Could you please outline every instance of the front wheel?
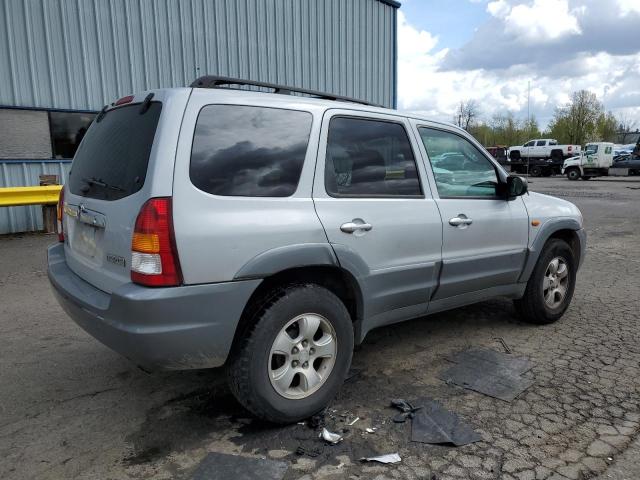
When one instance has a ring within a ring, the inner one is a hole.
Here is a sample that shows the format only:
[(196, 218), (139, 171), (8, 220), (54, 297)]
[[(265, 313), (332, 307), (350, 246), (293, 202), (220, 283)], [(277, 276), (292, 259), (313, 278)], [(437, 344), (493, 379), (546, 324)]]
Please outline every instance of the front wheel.
[(514, 302), (517, 310), (524, 321), (536, 324), (548, 324), (556, 321), (564, 314), (570, 303), (574, 292), (576, 277), (576, 262), (573, 252), (570, 247), (565, 241), (558, 239), (552, 239), (546, 244), (530, 277), (523, 297)]
[(354, 344), (353, 326), (347, 309), (338, 297), (326, 289), (315, 284), (289, 286), (276, 291), (257, 314), (253, 326), (241, 340), (232, 353), (228, 367), (230, 386), (235, 397), (245, 408), (261, 419), (276, 423), (292, 423), (309, 417), (326, 407), (336, 394), (346, 377), (351, 361)]
[(572, 181), (575, 181), (579, 179), (581, 175), (579, 170), (575, 168), (571, 168), (573, 169), (569, 169), (566, 173), (567, 178)]

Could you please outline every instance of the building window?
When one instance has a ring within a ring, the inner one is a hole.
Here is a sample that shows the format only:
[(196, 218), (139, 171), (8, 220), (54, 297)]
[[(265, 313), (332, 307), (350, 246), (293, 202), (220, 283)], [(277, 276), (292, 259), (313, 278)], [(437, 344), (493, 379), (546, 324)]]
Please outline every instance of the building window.
[(52, 159), (51, 142), (49, 124), (46, 111), (40, 111), (21, 109), (0, 108), (0, 159)]
[(53, 157), (59, 159), (70, 159), (74, 157), (77, 148), (96, 115), (92, 113), (50, 111), (49, 115)]

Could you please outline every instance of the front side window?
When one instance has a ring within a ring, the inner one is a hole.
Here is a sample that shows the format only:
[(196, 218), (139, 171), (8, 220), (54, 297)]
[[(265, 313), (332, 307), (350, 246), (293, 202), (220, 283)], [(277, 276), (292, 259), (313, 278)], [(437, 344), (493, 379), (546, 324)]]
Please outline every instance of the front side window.
[(531, 142), (527, 142), (524, 146), (525, 147), (530, 147), (534, 146), (535, 142), (536, 141), (529, 141)]
[(586, 155), (596, 154), (598, 151), (598, 145), (587, 145), (586, 150)]
[(498, 179), (494, 165), (476, 147), (463, 137), (450, 132), (420, 126), (419, 131), (433, 169), (438, 191), (441, 198), (452, 197), (495, 197), (497, 193)]
[(328, 194), (334, 196), (422, 196), (414, 155), (405, 129), (400, 123), (349, 117), (333, 117), (329, 126), (325, 166), (325, 186)]
[(202, 108), (196, 124), (190, 164), (190, 177), (193, 184), (199, 189), (212, 194), (224, 196), (272, 197), (290, 197), (297, 188), (307, 149), (313, 116), (307, 112), (263, 107), (228, 105), (210, 105)]

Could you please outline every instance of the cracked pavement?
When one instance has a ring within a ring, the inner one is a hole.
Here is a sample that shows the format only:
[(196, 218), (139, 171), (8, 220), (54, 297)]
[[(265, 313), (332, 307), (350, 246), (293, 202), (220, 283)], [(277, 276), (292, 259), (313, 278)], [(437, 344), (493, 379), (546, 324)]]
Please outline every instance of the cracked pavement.
[[(45, 247), (56, 240), (53, 236), (29, 235), (0, 238), (0, 476), (6, 480), (35, 478), (130, 479), (187, 479), (209, 451), (282, 459), (290, 464), (285, 479), (504, 479), (508, 480), (622, 478), (630, 454), (627, 449), (640, 433), (640, 257), (636, 255), (640, 237), (639, 219), (640, 181), (633, 178), (568, 182), (565, 178), (531, 179), (530, 189), (572, 200), (582, 209), (589, 237), (586, 261), (579, 275), (572, 305), (559, 323), (538, 327), (521, 323), (509, 301), (498, 299), (373, 331), (354, 355), (355, 376), (346, 382), (325, 419), (330, 430), (346, 429), (343, 443), (325, 447), (306, 424), (277, 428), (254, 420), (232, 399), (220, 370), (145, 374), (83, 332), (62, 311), (51, 295), (45, 273)], [(510, 403), (443, 383), (436, 375), (448, 365), (446, 356), (472, 346), (502, 350), (501, 337), (515, 355), (528, 357), (535, 365), (525, 376), (534, 380), (533, 386)], [(396, 411), (389, 407), (390, 399), (399, 397), (409, 400), (430, 396), (461, 417), (482, 435), (480, 443), (457, 447), (409, 443), (410, 425), (390, 422)], [(393, 466), (359, 462), (360, 457), (398, 452), (403, 461)], [(319, 449), (315, 458), (294, 453), (299, 446)], [(353, 426), (345, 426), (354, 417), (361, 417)], [(378, 428), (374, 434), (365, 432), (368, 426)]]

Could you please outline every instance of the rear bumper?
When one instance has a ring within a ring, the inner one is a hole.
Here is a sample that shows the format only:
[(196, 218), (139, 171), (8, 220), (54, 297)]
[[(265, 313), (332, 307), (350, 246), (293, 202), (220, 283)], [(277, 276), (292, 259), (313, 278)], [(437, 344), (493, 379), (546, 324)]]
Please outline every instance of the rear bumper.
[(66, 264), (63, 244), (56, 244), (48, 248), (48, 276), (54, 292), (61, 306), (78, 325), (102, 343), (144, 368), (150, 370), (174, 370), (215, 367), (220, 366), (226, 361), (241, 314), (248, 300), (261, 280), (255, 280), (166, 288), (148, 288), (132, 284), (125, 284), (109, 294), (94, 287), (75, 274)]

